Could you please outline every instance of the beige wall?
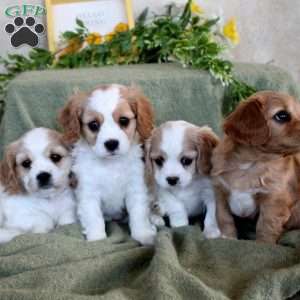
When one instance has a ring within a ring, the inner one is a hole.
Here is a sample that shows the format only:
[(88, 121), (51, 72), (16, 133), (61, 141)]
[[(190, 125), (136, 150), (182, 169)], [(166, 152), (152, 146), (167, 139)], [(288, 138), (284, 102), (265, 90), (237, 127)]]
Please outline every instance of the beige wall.
[[(233, 50), (233, 58), (240, 61), (266, 63), (270, 63), (281, 67), (291, 72), (296, 79), (300, 82), (300, 59), (299, 55), (300, 43), (300, 0), (254, 0), (250, 1), (240, 0), (197, 0), (210, 14), (214, 12), (221, 14), (224, 20), (232, 16), (237, 18), (241, 39), (240, 45)], [(4, 29), (6, 23), (10, 21), (4, 14), (4, 10), (8, 6), (16, 4), (42, 4), (43, 0), (25, 0), (21, 1), (13, 0), (0, 0), (1, 15), (0, 16), (0, 42), (1, 46), (0, 55), (2, 55), (13, 49), (9, 43), (9, 38)], [(140, 13), (146, 5), (150, 7), (152, 11), (161, 12), (163, 6), (171, 1), (164, 0), (133, 0), (136, 16)], [(25, 53), (29, 48), (24, 46), (15, 51)], [(41, 41), (41, 46), (46, 46), (46, 35)], [(184, 3), (184, 0), (176, 0), (173, 2)]]

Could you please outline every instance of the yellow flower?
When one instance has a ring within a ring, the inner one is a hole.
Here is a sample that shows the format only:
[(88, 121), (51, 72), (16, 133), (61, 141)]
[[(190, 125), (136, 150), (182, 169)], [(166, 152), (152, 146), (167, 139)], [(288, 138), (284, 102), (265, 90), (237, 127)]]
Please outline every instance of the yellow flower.
[(90, 33), (86, 38), (86, 42), (90, 45), (97, 45), (101, 44), (103, 39), (101, 35), (98, 33)]
[(114, 31), (118, 33), (128, 31), (129, 27), (128, 28), (128, 24), (124, 23), (121, 23), (117, 24), (114, 30)]
[(225, 24), (223, 28), (223, 32), (224, 36), (228, 38), (232, 43), (236, 45), (237, 44), (240, 42), (240, 38), (239, 34), (237, 30), (237, 24), (235, 18), (230, 18), (226, 24)]
[(109, 33), (104, 36), (104, 40), (107, 42), (111, 41), (113, 39), (114, 35), (114, 34), (115, 33), (111, 32)]
[(200, 14), (204, 13), (204, 10), (199, 4), (198, 5), (196, 1), (192, 1), (191, 4), (190, 9), (192, 13), (196, 14)]

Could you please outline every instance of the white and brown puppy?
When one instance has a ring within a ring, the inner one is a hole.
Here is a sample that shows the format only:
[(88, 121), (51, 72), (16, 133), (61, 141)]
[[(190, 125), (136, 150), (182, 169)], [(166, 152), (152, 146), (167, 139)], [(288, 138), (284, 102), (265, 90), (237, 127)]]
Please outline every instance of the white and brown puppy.
[[(197, 216), (206, 210), (206, 214), (204, 224), (204, 233), (206, 237), (215, 238), (220, 235), (216, 220), (216, 205), (211, 181), (209, 175), (211, 167), (211, 155), (218, 142), (218, 138), (209, 127), (199, 127), (184, 121), (169, 121), (154, 130), (152, 136), (147, 143), (146, 147), (147, 151), (146, 159), (148, 172), (154, 179), (154, 193), (156, 194), (154, 198), (154, 206), (162, 216), (168, 216), (172, 227), (175, 227), (188, 225), (188, 217)], [(163, 221), (154, 214), (152, 217), (152, 221), (157, 224)]]
[(149, 203), (144, 175), (143, 151), (141, 145), (150, 135), (153, 127), (153, 115), (152, 106), (145, 96), (133, 88), (114, 84), (100, 86), (91, 92), (74, 95), (66, 105), (60, 115), (59, 120), (64, 129), (65, 140), (70, 143), (75, 143), (73, 152), (74, 160), (73, 170), (78, 178), (78, 185), (75, 192), (78, 200), (78, 213), (84, 233), (88, 241), (106, 239), (105, 220), (121, 220), (124, 216), (124, 210), (129, 216), (129, 225), (132, 237), (143, 244), (152, 244), (156, 233), (155, 227), (149, 221)]
[(0, 243), (8, 242), (15, 237), (26, 232), (39, 233), (46, 233), (52, 229), (57, 225), (63, 225), (75, 222), (75, 204), (73, 200), (73, 194), (70, 186), (71, 162), (71, 156), (65, 144), (63, 143), (61, 134), (53, 130), (42, 128), (37, 128), (28, 132), (19, 139), (7, 147), (2, 161), (0, 165)]

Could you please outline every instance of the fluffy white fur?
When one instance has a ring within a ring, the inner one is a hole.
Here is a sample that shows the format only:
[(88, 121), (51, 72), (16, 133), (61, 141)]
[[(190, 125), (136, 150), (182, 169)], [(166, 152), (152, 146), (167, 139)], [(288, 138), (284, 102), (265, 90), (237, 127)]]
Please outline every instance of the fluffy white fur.
[[(33, 161), (29, 170), (23, 170), (22, 175), (18, 180), (22, 183), (22, 192), (15, 194), (8, 193), (5, 186), (1, 183), (0, 204), (0, 243), (5, 243), (17, 236), (27, 232), (38, 233), (44, 233), (48, 232), (58, 225), (70, 224), (75, 222), (75, 204), (73, 200), (73, 194), (69, 184), (69, 176), (71, 169), (71, 157), (66, 148), (62, 145), (55, 144), (54, 149), (64, 156), (59, 166), (52, 162), (46, 152), (53, 141), (49, 137), (50, 130), (43, 128), (36, 128), (27, 133), (18, 141), (19, 145), (14, 157), (15, 164), (20, 168), (23, 160), (29, 157)], [(37, 177), (41, 172), (49, 172), (52, 177), (51, 184), (45, 188), (39, 187)]]
[[(215, 238), (220, 236), (220, 232), (216, 220), (216, 204), (214, 194), (210, 177), (205, 175), (198, 171), (195, 171), (197, 157), (201, 155), (201, 151), (190, 151), (184, 154), (184, 144), (186, 141), (187, 128), (196, 127), (193, 125), (183, 121), (174, 121), (165, 123), (160, 127), (161, 135), (160, 152), (163, 153), (164, 161), (162, 167), (154, 166), (154, 175), (156, 186), (156, 197), (158, 208), (161, 214), (168, 216), (172, 227), (185, 226), (189, 224), (188, 218), (199, 215), (206, 210), (206, 214), (204, 222), (204, 235), (209, 238)], [(184, 167), (180, 161), (183, 155), (188, 155), (188, 157), (193, 159), (193, 163), (189, 167)], [(158, 225), (163, 225), (163, 220), (156, 215), (152, 214), (152, 221)], [(178, 183), (174, 186), (169, 185), (167, 179), (169, 177), (178, 177)]]
[[(141, 146), (134, 141), (131, 141), (113, 118), (113, 113), (120, 102), (121, 95), (118, 86), (113, 85), (109, 88), (104, 90), (99, 89), (93, 92), (90, 96), (87, 102), (86, 108), (101, 114), (104, 120), (99, 131), (94, 145), (89, 144), (83, 137), (76, 143), (73, 151), (74, 163), (73, 169), (78, 178), (78, 186), (76, 190), (76, 194), (78, 201), (78, 215), (83, 228), (83, 231), (88, 241), (100, 240), (107, 237), (105, 229), (105, 220), (120, 219), (123, 217), (125, 211), (127, 211), (129, 216), (129, 225), (132, 237), (136, 240), (143, 244), (152, 244), (156, 233), (155, 227), (150, 223), (149, 216), (149, 201), (147, 197), (147, 188), (144, 181), (144, 164), (142, 160), (143, 154)], [(105, 142), (113, 139), (119, 141), (119, 146), (117, 150), (112, 153), (107, 150), (104, 145)]]

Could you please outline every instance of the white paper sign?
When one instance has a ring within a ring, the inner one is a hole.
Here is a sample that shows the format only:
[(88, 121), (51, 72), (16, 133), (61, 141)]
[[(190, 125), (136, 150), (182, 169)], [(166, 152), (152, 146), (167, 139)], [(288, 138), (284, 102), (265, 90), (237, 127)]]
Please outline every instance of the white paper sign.
[(66, 31), (74, 30), (76, 26), (76, 18), (82, 20), (90, 32), (97, 32), (103, 35), (112, 31), (119, 22), (128, 23), (124, 0), (95, 0), (93, 1), (78, 2), (70, 3), (58, 4), (53, 7), (54, 29), (54, 38), (56, 42), (58, 42), (62, 33)]

